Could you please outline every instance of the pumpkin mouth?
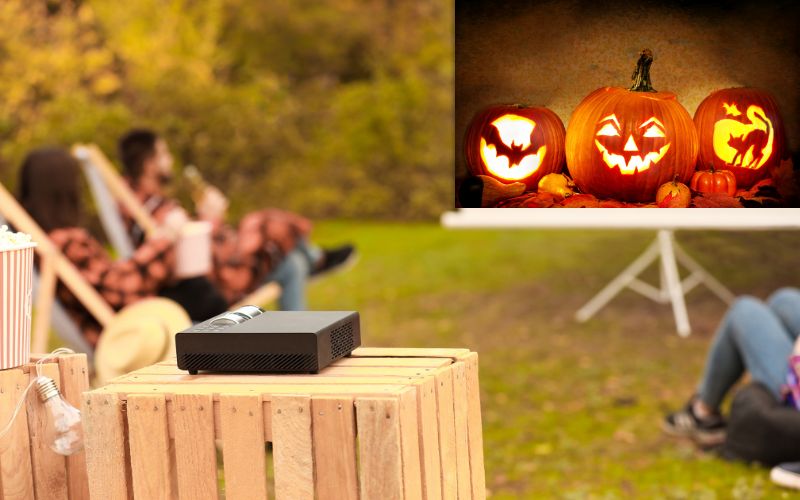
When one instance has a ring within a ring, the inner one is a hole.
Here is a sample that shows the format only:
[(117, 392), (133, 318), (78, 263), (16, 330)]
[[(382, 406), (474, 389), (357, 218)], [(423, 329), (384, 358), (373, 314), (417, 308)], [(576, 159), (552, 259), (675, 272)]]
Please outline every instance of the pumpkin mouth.
[(496, 146), (492, 144), (488, 144), (484, 138), (481, 138), (481, 143), (480, 148), (481, 156), (488, 171), (492, 174), (503, 179), (512, 180), (519, 180), (527, 178), (537, 171), (543, 160), (547, 150), (546, 145), (543, 145), (534, 153), (523, 156), (518, 163), (512, 163), (508, 156), (502, 154), (498, 155)]
[(642, 172), (647, 170), (662, 159), (670, 147), (670, 144), (666, 144), (658, 150), (647, 153), (643, 157), (639, 154), (631, 155), (626, 159), (623, 155), (611, 153), (597, 140), (594, 141), (598, 149), (602, 154), (604, 163), (611, 169), (618, 168), (623, 175), (631, 175), (637, 172)]

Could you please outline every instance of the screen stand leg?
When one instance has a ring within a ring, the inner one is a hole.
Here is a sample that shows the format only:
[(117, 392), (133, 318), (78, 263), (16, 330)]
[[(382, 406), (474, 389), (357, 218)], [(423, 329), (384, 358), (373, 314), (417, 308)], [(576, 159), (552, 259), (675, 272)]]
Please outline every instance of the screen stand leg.
[[(671, 303), (678, 333), (682, 337), (688, 336), (691, 332), (684, 296), (699, 284), (704, 284), (723, 301), (729, 304), (733, 301), (734, 295), (685, 252), (675, 241), (673, 230), (659, 230), (656, 238), (643, 253), (580, 309), (575, 314), (577, 321), (584, 322), (591, 318), (625, 288), (629, 288), (661, 304)], [(660, 277), (660, 289), (642, 281), (637, 277), (655, 261), (659, 261)], [(681, 282), (678, 269), (678, 262), (691, 273)]]

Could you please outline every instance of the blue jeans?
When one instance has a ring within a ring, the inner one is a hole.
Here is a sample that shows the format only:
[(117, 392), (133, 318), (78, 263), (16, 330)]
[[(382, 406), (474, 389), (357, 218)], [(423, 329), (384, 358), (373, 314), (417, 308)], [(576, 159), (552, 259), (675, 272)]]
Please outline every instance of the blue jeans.
[(277, 267), (266, 276), (265, 282), (275, 281), (282, 287), (282, 293), (279, 299), (279, 308), (284, 311), (299, 310), (306, 310), (305, 289), (309, 274), (322, 255), (320, 248), (302, 239), (293, 250), (287, 254)]
[(745, 371), (749, 372), (752, 379), (765, 385), (776, 397), (780, 398), (780, 387), (785, 381), (788, 367), (787, 362), (800, 331), (800, 290), (793, 288), (783, 288), (772, 294), (766, 303), (747, 295), (736, 300), (724, 317), (712, 343), (698, 391), (699, 398), (711, 408), (718, 408), (729, 389), (734, 385)]

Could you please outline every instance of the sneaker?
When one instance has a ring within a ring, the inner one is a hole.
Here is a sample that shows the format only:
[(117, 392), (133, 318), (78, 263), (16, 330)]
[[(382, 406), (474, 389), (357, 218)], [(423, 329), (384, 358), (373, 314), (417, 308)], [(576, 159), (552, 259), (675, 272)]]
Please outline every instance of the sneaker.
[(703, 418), (696, 416), (692, 408), (694, 400), (692, 397), (683, 409), (667, 415), (663, 422), (662, 429), (669, 435), (677, 437), (688, 437), (704, 448), (711, 448), (722, 444), (725, 439), (725, 422), (721, 415), (716, 414)]
[(336, 270), (343, 270), (348, 266), (353, 264), (357, 257), (357, 253), (353, 245), (345, 245), (330, 249), (323, 249), (323, 255), (320, 260), (320, 264), (315, 267), (311, 272), (311, 276), (315, 277)]
[(800, 489), (800, 462), (792, 462), (790, 463), (784, 463), (772, 468), (770, 475), (772, 482), (781, 486), (794, 489)]

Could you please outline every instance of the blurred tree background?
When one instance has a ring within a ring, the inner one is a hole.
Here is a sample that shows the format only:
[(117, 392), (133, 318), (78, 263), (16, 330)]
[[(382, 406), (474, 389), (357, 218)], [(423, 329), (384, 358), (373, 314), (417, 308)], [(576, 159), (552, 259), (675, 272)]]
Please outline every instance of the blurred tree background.
[(330, 3), (311, 0), (201, 0), (138, 0), (134, 2), (11, 0), (0, 2), (0, 182), (13, 189), (18, 166), (26, 153), (37, 146), (95, 142), (116, 162), (116, 139), (132, 126), (152, 126), (169, 140), (179, 166), (194, 164), (231, 198), (233, 215), (265, 205), (287, 208), (317, 217), (428, 218), (447, 210), (451, 198), (453, 137), (453, 0), (339, 0)]

